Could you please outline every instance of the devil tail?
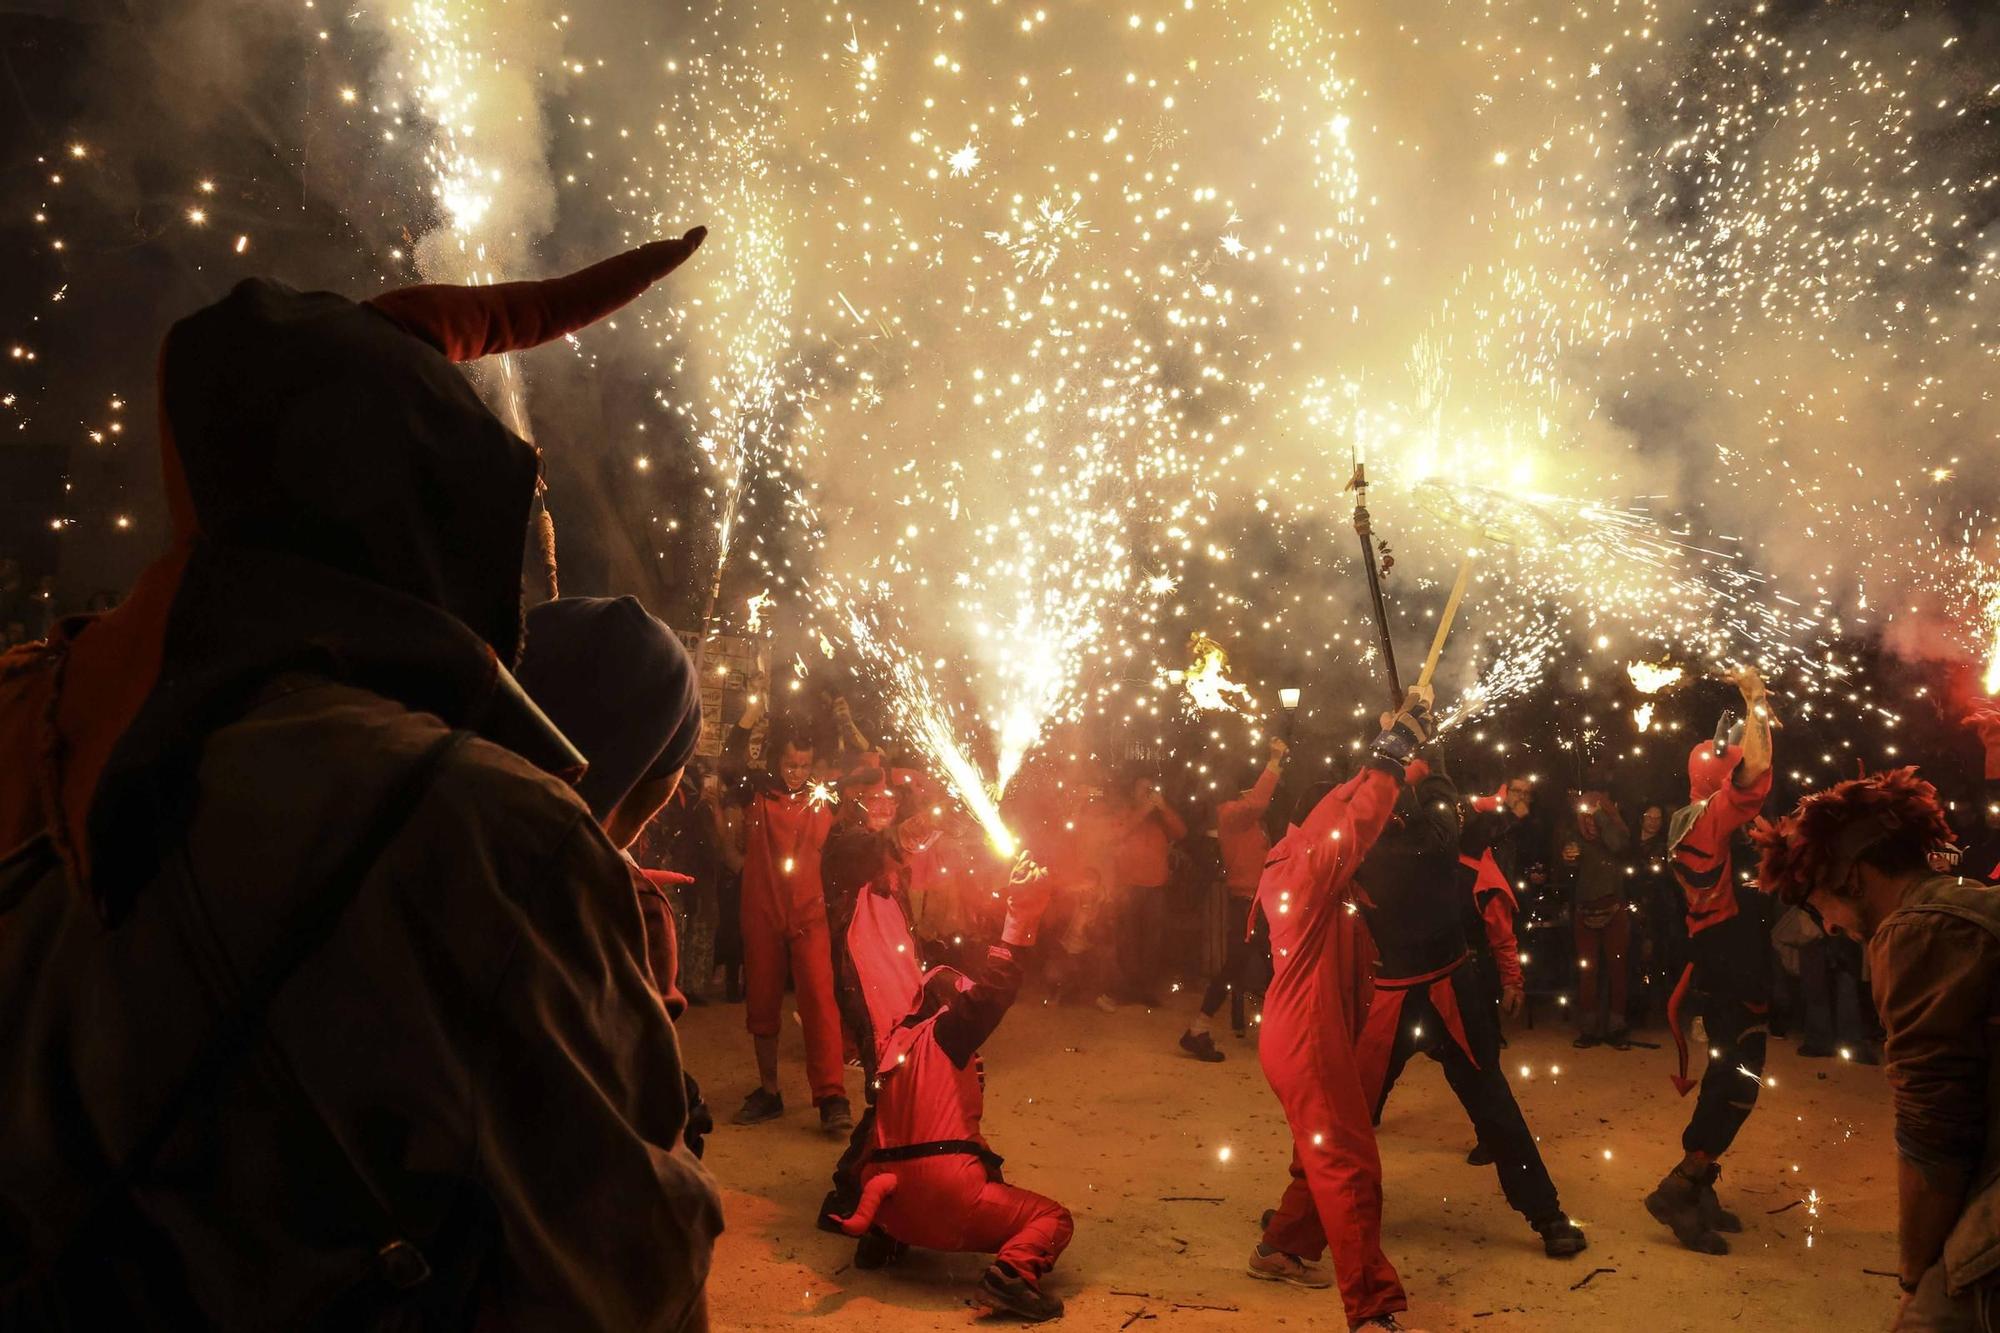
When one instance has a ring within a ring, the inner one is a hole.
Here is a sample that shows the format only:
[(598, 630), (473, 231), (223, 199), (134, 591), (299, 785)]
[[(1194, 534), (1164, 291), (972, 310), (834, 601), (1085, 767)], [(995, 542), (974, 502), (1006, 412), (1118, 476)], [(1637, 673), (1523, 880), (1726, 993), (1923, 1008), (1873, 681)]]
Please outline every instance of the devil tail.
[(895, 1190), (898, 1182), (894, 1174), (884, 1172), (870, 1178), (863, 1186), (860, 1199), (853, 1213), (847, 1217), (835, 1219), (843, 1232), (850, 1236), (859, 1237), (866, 1233), (872, 1225), (881, 1206)]
[(1685, 968), (1670, 997), (1667, 1008), (1668, 1023), (1678, 1052), (1678, 1070), (1672, 1081), (1678, 1092), (1684, 1096), (1695, 1086), (1688, 1075), (1689, 1054), (1685, 1032), (1681, 1020), (1681, 1010), (1690, 988), (1694, 965), (1690, 962)]

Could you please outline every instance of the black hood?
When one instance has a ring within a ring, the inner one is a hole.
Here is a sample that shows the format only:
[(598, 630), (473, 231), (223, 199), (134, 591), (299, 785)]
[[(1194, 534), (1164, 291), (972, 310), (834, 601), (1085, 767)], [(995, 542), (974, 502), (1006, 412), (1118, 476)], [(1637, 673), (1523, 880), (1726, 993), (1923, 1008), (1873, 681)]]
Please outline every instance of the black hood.
[(589, 767), (577, 789), (594, 815), (602, 822), (638, 783), (682, 769), (693, 756), (702, 723), (693, 661), (671, 628), (647, 612), (635, 597), (565, 598), (535, 606), (526, 615), (526, 646), (516, 675), (530, 696), (586, 758)]

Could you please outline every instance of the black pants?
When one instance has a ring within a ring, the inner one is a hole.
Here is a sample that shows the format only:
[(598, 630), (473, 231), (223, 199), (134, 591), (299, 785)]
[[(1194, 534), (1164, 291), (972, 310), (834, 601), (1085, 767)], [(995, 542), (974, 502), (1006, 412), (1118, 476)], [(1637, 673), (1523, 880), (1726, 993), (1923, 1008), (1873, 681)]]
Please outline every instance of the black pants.
[(1700, 1083), (1696, 1104), (1682, 1138), (1683, 1150), (1718, 1157), (1728, 1149), (1753, 1109), (1763, 1081), (1772, 991), (1770, 947), (1757, 902), (1743, 903), (1736, 916), (1691, 936), (1688, 947), (1694, 970), (1690, 988), (1703, 1020), (1710, 1055)]
[(1150, 1003), (1157, 1001), (1161, 977), (1164, 930), (1165, 886), (1128, 886), (1121, 889), (1117, 905), (1118, 915), (1117, 953), (1126, 1001)]
[(1208, 985), (1201, 1006), (1201, 1014), (1211, 1018), (1219, 1012), (1224, 1001), (1233, 997), (1232, 1026), (1243, 1027), (1244, 997), (1259, 988), (1254, 968), (1255, 946), (1247, 937), (1254, 900), (1232, 896), (1228, 898), (1225, 913), (1225, 954), (1222, 967)]
[(1461, 966), (1449, 978), (1476, 1066), (1451, 1036), (1426, 989), (1412, 990), (1406, 1000), (1375, 1116), (1378, 1121), (1391, 1090), (1409, 1059), (1421, 1050), (1441, 1062), (1446, 1079), (1467, 1114), (1479, 1141), (1491, 1154), (1507, 1202), (1532, 1224), (1548, 1220), (1561, 1210), (1558, 1195), (1506, 1077), (1500, 1055), (1500, 1028), (1496, 1011), (1482, 997), (1475, 967)]

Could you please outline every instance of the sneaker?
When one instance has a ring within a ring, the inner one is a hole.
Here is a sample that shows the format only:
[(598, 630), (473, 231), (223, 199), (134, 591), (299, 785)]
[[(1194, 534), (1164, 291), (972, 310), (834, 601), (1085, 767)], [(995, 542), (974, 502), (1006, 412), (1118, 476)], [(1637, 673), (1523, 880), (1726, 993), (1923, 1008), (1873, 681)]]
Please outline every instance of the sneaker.
[(974, 1301), (991, 1312), (1012, 1314), (1031, 1324), (1059, 1318), (1065, 1309), (1060, 1299), (1042, 1290), (1039, 1285), (1019, 1273), (1003, 1261), (997, 1261), (983, 1274)]
[(1558, 1212), (1549, 1218), (1534, 1224), (1534, 1228), (1542, 1237), (1546, 1254), (1551, 1257), (1571, 1257), (1587, 1248), (1587, 1240), (1584, 1234), (1565, 1214)]
[(1490, 1151), (1482, 1144), (1476, 1144), (1468, 1153), (1465, 1160), (1468, 1165), (1477, 1166), (1492, 1165), (1495, 1159)]
[(1333, 1278), (1322, 1263), (1308, 1262), (1296, 1256), (1279, 1251), (1266, 1252), (1266, 1248), (1261, 1244), (1254, 1248), (1245, 1270), (1252, 1276), (1262, 1280), (1283, 1282), (1309, 1289), (1324, 1289), (1332, 1285)]
[(749, 1125), (767, 1122), (781, 1117), (784, 1112), (782, 1095), (759, 1087), (747, 1096), (742, 1106), (733, 1118), (734, 1124)]
[(1594, 1033), (1588, 1032), (1582, 1032), (1573, 1041), (1573, 1047), (1580, 1049), (1587, 1049), (1595, 1047), (1601, 1044), (1602, 1039)]
[(1697, 1197), (1701, 1218), (1710, 1231), (1718, 1233), (1740, 1233), (1744, 1229), (1738, 1216), (1721, 1205), (1714, 1186), (1721, 1171), (1718, 1163), (1710, 1163), (1703, 1177), (1697, 1180)]
[(1098, 1009), (1106, 1013), (1116, 1012), (1119, 1006), (1117, 1002), (1110, 995), (1101, 993), (1096, 997), (1095, 1004)]
[(1676, 1167), (1671, 1169), (1645, 1201), (1646, 1210), (1656, 1220), (1669, 1227), (1679, 1242), (1686, 1248), (1701, 1253), (1719, 1255), (1728, 1254), (1728, 1243), (1709, 1226), (1702, 1216), (1697, 1182)]
[(855, 1268), (863, 1270), (875, 1270), (894, 1262), (906, 1252), (907, 1246), (876, 1227), (869, 1230), (858, 1240), (853, 1261)]
[(1213, 1063), (1225, 1061), (1226, 1057), (1215, 1045), (1210, 1034), (1205, 1032), (1197, 1034), (1190, 1030), (1183, 1033), (1179, 1040), (1180, 1047), (1200, 1061)]
[(844, 1095), (828, 1099), (819, 1105), (821, 1129), (830, 1134), (851, 1133), (855, 1125), (849, 1101)]
[(1351, 1326), (1350, 1333), (1360, 1333), (1364, 1330), (1374, 1330), (1378, 1333), (1424, 1333), (1423, 1330), (1413, 1328), (1401, 1322), (1397, 1314), (1393, 1313), (1374, 1317)]

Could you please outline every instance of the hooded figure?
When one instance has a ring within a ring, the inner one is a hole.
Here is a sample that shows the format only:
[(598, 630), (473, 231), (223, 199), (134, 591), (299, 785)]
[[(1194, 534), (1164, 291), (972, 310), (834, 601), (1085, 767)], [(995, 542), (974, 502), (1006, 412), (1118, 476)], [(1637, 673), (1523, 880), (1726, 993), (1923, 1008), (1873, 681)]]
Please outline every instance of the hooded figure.
[[(671, 1018), (678, 1021), (687, 1005), (678, 987), (679, 942), (669, 889), (693, 883), (692, 876), (638, 865), (628, 850), (675, 792), (699, 742), (702, 718), (694, 662), (671, 628), (648, 613), (635, 597), (610, 598), (571, 597), (542, 603), (526, 613), (526, 645), (516, 676), (531, 698), (581, 752), (588, 765), (576, 789), (615, 847), (625, 853), (645, 930), (647, 961), (656, 989)], [(698, 1156), (712, 1121), (692, 1074), (686, 1076), (690, 1117), (687, 1141)]]
[[(535, 453), (485, 408), (450, 361), (531, 346), (607, 314), (692, 254), (699, 231), (546, 283), (408, 289), (366, 304), (253, 279), (172, 327), (161, 353), (161, 447), (173, 539), (115, 611), (63, 622), (51, 638), (0, 658), (0, 1003), (0, 1325), (362, 1327), (394, 1322), (695, 1328), (718, 1211), (713, 1185), (678, 1145), (688, 1116), (675, 1035), (652, 990), (627, 868), (567, 784), (583, 762), (511, 677), (521, 626), (519, 578), (538, 466)], [(550, 1124), (564, 1131), (559, 1164), (547, 1153)]]
[(1506, 1200), (1540, 1236), (1549, 1257), (1569, 1257), (1587, 1248), (1584, 1235), (1568, 1218), (1500, 1062), (1501, 1034), (1496, 1011), (1484, 998), (1466, 925), (1458, 794), (1450, 780), (1424, 771), (1422, 761), (1414, 761), (1393, 819), (1355, 872), (1356, 900), (1380, 955), (1371, 1008), (1356, 1050), (1360, 1077), (1378, 1123), (1386, 1099), (1409, 1059), (1421, 1050), (1434, 1055), (1494, 1166)]
[(1003, 1181), (1001, 1161), (981, 1135), (984, 1073), (978, 1052), (1017, 996), (1022, 974), (1018, 954), (1031, 947), (1050, 893), (1044, 872), (1023, 861), (1010, 880), (1006, 925), (976, 979), (947, 966), (922, 971), (915, 939), (893, 894), (862, 887), (850, 906), (843, 935), (851, 971), (847, 991), (872, 1037), (873, 1099), (866, 1122), (871, 1128), (859, 1165), (860, 1196), (852, 1215), (832, 1219), (848, 1234), (863, 1238), (856, 1265), (875, 1268), (909, 1245), (947, 1251), (998, 1252), (975, 1297), (983, 1305), (1037, 1322), (1058, 1317), (1064, 1305), (1040, 1285), (1073, 1236), (1070, 1211), (1053, 1200)]

